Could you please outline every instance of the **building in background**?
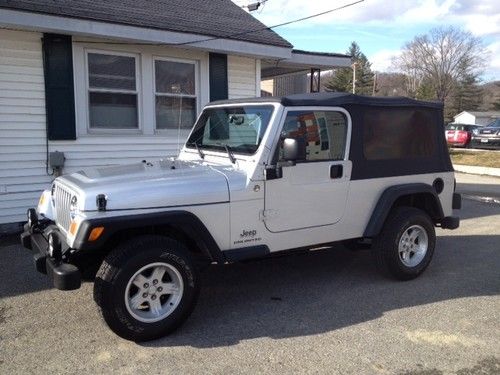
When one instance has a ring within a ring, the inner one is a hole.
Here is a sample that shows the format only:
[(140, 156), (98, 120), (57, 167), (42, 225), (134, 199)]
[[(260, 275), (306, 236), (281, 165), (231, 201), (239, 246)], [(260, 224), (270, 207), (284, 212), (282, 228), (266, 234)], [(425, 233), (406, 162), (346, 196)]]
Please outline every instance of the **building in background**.
[(484, 126), (492, 122), (498, 118), (500, 118), (500, 111), (475, 112), (463, 111), (454, 117), (454, 123), (467, 124), (474, 124)]

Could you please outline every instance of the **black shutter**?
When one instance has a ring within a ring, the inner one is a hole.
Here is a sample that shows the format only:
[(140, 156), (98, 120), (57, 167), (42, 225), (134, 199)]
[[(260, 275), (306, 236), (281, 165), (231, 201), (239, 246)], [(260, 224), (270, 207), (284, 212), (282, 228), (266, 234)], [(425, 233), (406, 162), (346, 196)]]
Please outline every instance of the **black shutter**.
[(75, 108), (73, 74), (72, 47), (72, 41), (71, 36), (51, 34), (44, 34), (43, 41), (44, 74), (45, 82), (45, 92), (47, 131), (49, 140), (72, 140), (76, 139), (75, 117)]
[(209, 74), (210, 96), (210, 101), (228, 99), (228, 87), (227, 64), (227, 55), (223, 54), (211, 53), (209, 55)]

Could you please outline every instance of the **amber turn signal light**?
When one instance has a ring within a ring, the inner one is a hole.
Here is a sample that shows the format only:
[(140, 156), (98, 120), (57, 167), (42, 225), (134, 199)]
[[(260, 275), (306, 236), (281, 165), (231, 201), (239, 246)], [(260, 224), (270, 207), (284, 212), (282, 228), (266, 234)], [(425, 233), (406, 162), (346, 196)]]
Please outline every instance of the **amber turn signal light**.
[(75, 235), (78, 228), (78, 222), (74, 221), (71, 221), (70, 227), (69, 230), (70, 234), (74, 236)]
[(97, 240), (102, 234), (104, 230), (104, 227), (100, 226), (102, 227), (97, 227), (93, 228), (89, 235), (88, 240), (89, 241), (91, 242)]

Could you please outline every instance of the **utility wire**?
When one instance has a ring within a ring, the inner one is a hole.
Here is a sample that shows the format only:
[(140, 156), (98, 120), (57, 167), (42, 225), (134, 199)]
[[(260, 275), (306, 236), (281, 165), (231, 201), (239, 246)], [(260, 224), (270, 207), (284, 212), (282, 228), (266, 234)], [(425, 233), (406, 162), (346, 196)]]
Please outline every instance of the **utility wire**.
[(81, 40), (81, 43), (96, 43), (100, 44), (102, 43), (114, 45), (157, 45), (182, 46), (196, 44), (214, 40), (223, 39), (230, 39), (234, 37), (255, 33), (263, 31), (269, 30), (314, 18), (334, 12), (343, 9), (353, 6), (365, 1), (363, 0), (359, 0), (354, 2), (338, 7), (325, 11), (301, 18), (288, 21), (282, 23), (267, 27), (267, 26), (261, 28), (230, 34), (223, 36), (210, 37), (193, 41), (177, 43), (159, 42), (161, 43), (145, 43), (123, 42), (109, 42), (91, 41), (86, 42)]

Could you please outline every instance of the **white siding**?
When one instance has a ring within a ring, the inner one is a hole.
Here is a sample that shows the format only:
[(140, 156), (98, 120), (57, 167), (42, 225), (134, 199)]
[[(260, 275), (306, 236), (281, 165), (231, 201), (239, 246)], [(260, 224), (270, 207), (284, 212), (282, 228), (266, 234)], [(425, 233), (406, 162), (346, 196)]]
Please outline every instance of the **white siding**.
[(38, 33), (15, 31), (0, 29), (0, 224), (24, 220), (26, 209), (36, 204), (41, 189), (50, 183), (51, 177), (45, 174), (45, 116), (44, 87), (41, 42), (42, 35)]
[(230, 99), (244, 98), (260, 96), (260, 72), (257, 71), (260, 67), (259, 60), (250, 58), (230, 55), (228, 58), (228, 94)]
[[(46, 174), (46, 132), (44, 83), (41, 42), (42, 34), (36, 33), (0, 29), (0, 224), (24, 221), (26, 209), (35, 206), (42, 190), (48, 187), (53, 177)], [(66, 159), (63, 173), (71, 173), (89, 167), (135, 162), (146, 159), (153, 160), (176, 154), (178, 149), (178, 135), (175, 129), (161, 135), (129, 135), (115, 136), (98, 135), (79, 136), (76, 141), (49, 141), (49, 151), (63, 151)], [(188, 133), (187, 129), (180, 132), (179, 140), (182, 145)]]

